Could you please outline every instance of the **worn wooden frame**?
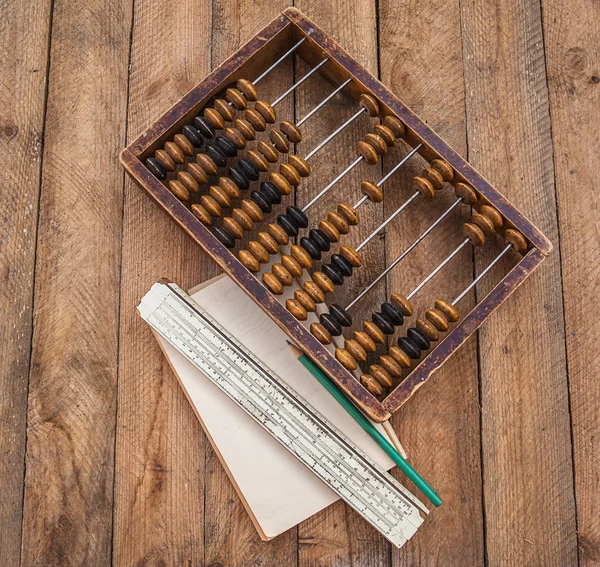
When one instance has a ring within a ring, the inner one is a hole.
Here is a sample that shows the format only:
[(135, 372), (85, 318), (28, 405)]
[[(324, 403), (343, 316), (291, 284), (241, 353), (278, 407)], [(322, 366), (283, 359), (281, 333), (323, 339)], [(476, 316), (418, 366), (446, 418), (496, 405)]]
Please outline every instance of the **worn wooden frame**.
[[(288, 335), (308, 355), (331, 377), (350, 399), (375, 421), (384, 422), (411, 397), (421, 386), (526, 278), (543, 260), (553, 247), (542, 233), (416, 115), (312, 22), (296, 9), (290, 7), (203, 80), (121, 153), (121, 163), (136, 182), (201, 246)], [(474, 187), (481, 202), (491, 204), (504, 216), (505, 226), (516, 228), (527, 238), (529, 249), (514, 268), (429, 353), (382, 402), (371, 395), (301, 323), (293, 317), (260, 281), (226, 248), (210, 232), (144, 165), (143, 160), (175, 135), (186, 124), (192, 122), (194, 117), (214, 95), (239, 78), (254, 78), (302, 37), (307, 38), (296, 53), (313, 66), (327, 56), (331, 60), (319, 70), (331, 83), (338, 85), (352, 76), (352, 81), (345, 92), (357, 100), (363, 92), (373, 94), (380, 104), (381, 115), (396, 114), (407, 126), (406, 140), (412, 147), (422, 141), (421, 155), (429, 160), (439, 157), (449, 162), (456, 172), (455, 181), (467, 182)]]

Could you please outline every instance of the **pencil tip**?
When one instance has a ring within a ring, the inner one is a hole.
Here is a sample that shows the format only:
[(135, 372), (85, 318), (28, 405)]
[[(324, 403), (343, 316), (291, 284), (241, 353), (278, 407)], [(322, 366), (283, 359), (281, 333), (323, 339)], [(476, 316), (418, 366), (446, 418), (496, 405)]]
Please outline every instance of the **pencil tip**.
[(303, 352), (294, 344), (288, 340), (286, 338), (286, 342), (292, 351), (298, 356), (303, 354)]

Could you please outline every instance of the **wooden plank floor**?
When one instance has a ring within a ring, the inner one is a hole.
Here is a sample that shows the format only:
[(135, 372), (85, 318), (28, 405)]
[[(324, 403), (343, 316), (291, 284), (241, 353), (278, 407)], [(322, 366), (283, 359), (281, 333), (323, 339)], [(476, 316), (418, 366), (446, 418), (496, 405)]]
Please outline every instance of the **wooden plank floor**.
[[(210, 71), (287, 6), (283, 0), (47, 0), (3, 1), (0, 41), (0, 360), (0, 556), (5, 566), (341, 566), (600, 565), (600, 370), (600, 200), (596, 174), (600, 169), (600, 4), (594, 0), (543, 0), (493, 1), (296, 0), (295, 4), (410, 105), (548, 235), (556, 249), (543, 265), (393, 421), (414, 463), (441, 493), (445, 503), (402, 550), (396, 550), (340, 502), (269, 543), (261, 542), (161, 353), (134, 311), (138, 300), (155, 280), (166, 275), (187, 288), (217, 273), (214, 265), (125, 177), (118, 163), (118, 152)], [(344, 294), (360, 289), (392, 256), (406, 235), (398, 231), (370, 250), (368, 267)], [(306, 127), (305, 138), (313, 144), (352, 107), (342, 98)], [(322, 94), (308, 87), (281, 106), (281, 114), (303, 116)], [(459, 289), (490, 256), (467, 256), (449, 284)], [(276, 97), (292, 79), (292, 67), (281, 68), (265, 84), (265, 97)], [(323, 154), (326, 164), (345, 159), (359, 125)], [(401, 203), (392, 193), (368, 220), (364, 233)], [(304, 203), (319, 187), (311, 178), (296, 198)], [(418, 216), (407, 218), (403, 231), (413, 233), (424, 225)], [(400, 186), (410, 181), (410, 167), (394, 181)], [(431, 260), (437, 247), (429, 243), (421, 253)], [(386, 282), (389, 290), (403, 280), (396, 274)]]

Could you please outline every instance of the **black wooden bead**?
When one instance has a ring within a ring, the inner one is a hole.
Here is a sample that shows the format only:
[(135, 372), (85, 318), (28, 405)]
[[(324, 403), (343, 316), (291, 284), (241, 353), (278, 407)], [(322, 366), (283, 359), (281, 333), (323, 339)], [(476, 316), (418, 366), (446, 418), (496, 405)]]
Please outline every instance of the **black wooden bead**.
[(407, 337), (414, 341), (421, 350), (428, 350), (430, 347), (430, 341), (428, 337), (417, 328), (409, 328), (407, 332)]
[(298, 230), (294, 223), (291, 220), (289, 216), (284, 214), (277, 215), (277, 222), (285, 231), (288, 235), (294, 237), (298, 235)]
[(198, 148), (202, 146), (204, 142), (204, 138), (196, 128), (190, 125), (185, 125), (182, 129), (183, 134), (194, 146)]
[(229, 175), (230, 177), (238, 187), (241, 190), (247, 190), (249, 187), (249, 181), (242, 171), (236, 167), (229, 167)]
[(419, 359), (421, 354), (420, 350), (418, 346), (415, 342), (410, 339), (401, 336), (398, 340), (398, 346), (412, 359)]
[(251, 191), (251, 198), (259, 207), (263, 213), (269, 213), (273, 210), (271, 204), (265, 195), (260, 192), (256, 191)]
[(351, 277), (353, 270), (353, 268), (349, 261), (340, 254), (333, 254), (331, 257), (331, 263), (341, 272), (344, 277)]
[(390, 335), (394, 333), (394, 325), (385, 315), (381, 313), (375, 312), (372, 316), (372, 320), (383, 333), (387, 335)]
[(238, 166), (250, 181), (258, 181), (260, 174), (260, 172), (248, 159), (244, 158), (239, 160)]
[(309, 238), (303, 236), (300, 240), (300, 246), (310, 255), (313, 260), (321, 260), (321, 251), (317, 245)]
[(343, 276), (339, 270), (333, 265), (327, 263), (322, 265), (321, 269), (324, 274), (331, 279), (334, 284), (339, 286), (343, 284)]
[(309, 236), (321, 250), (325, 252), (330, 250), (330, 241), (326, 236), (324, 232), (319, 229), (311, 229), (309, 232)]
[(219, 167), (223, 167), (227, 165), (227, 157), (223, 151), (217, 146), (213, 144), (207, 145), (206, 149), (206, 153), (215, 163)]
[(235, 247), (235, 239), (227, 229), (223, 227), (214, 227), (213, 232), (216, 237), (225, 247), (230, 249)]
[(209, 120), (202, 116), (201, 115), (197, 115), (194, 120), (193, 124), (197, 131), (204, 137), (208, 139), (214, 137), (216, 131), (214, 127)]
[(394, 325), (399, 326), (404, 323), (404, 318), (402, 312), (393, 304), (388, 302), (384, 302), (381, 307), (383, 313)]
[(233, 142), (227, 138), (223, 136), (216, 136), (214, 143), (226, 156), (231, 158), (237, 156), (237, 148)]
[(346, 309), (337, 304), (331, 304), (329, 310), (330, 313), (342, 327), (349, 327), (352, 323), (352, 319), (350, 315)]
[(271, 182), (266, 181), (260, 184), (260, 189), (262, 193), (266, 196), (272, 205), (280, 204), (282, 200), (282, 196), (276, 186)]
[(161, 180), (165, 180), (167, 175), (166, 171), (160, 163), (154, 157), (149, 157), (145, 159), (145, 164), (149, 171), (156, 177)]
[(308, 228), (308, 218), (306, 214), (299, 208), (291, 205), (286, 208), (286, 212), (287, 214), (298, 228)]
[(330, 313), (325, 313), (320, 315), (319, 319), (321, 323), (329, 333), (333, 336), (340, 336), (342, 333), (342, 327), (335, 319)]

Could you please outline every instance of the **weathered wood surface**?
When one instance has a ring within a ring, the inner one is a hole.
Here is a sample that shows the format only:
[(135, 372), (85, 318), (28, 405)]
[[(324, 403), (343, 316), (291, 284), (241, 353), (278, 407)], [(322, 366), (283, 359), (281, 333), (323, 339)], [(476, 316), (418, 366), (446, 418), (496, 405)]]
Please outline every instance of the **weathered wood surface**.
[[(419, 4), (370, 1), (296, 4), (444, 136), (550, 237), (557, 249), (544, 265), (422, 390), (394, 422), (413, 460), (442, 493), (446, 503), (399, 553), (341, 503), (269, 543), (261, 543), (149, 331), (140, 322), (133, 307), (153, 281), (164, 275), (188, 287), (216, 273), (191, 242), (121, 173), (117, 153), (203, 77), (286, 6), (280, 2), (159, 2), (155, 0), (71, 3), (60, 1), (35, 6), (8, 3), (3, 22), (0, 118), (1, 192), (0, 264), (2, 271), (0, 410), (0, 555), (7, 565), (405, 565), (600, 565), (600, 475), (597, 326), (600, 234), (595, 180), (599, 140), (597, 113), (600, 88), (598, 6), (592, 1), (525, 0), (512, 4), (425, 1)], [(358, 290), (424, 223), (407, 211), (405, 231), (374, 246), (369, 269), (353, 284)], [(387, 287), (410, 286), (444, 251), (431, 245), (422, 247), (423, 266), (392, 276)], [(366, 220), (369, 227), (401, 203), (412, 170), (397, 175), (382, 208)], [(306, 150), (336, 123), (333, 109), (306, 125)], [(320, 94), (303, 89), (279, 111), (300, 118)], [(452, 295), (472, 275), (467, 254), (449, 288), (433, 281), (429, 290)], [(362, 123), (324, 154), (330, 161), (348, 159), (350, 142), (366, 128)], [(351, 182), (314, 208), (314, 219), (353, 193)], [(272, 98), (292, 78), (289, 66), (264, 88)], [(321, 187), (312, 179), (297, 196), (300, 203)], [(449, 224), (436, 234), (445, 247), (456, 236)], [(355, 180), (379, 174), (366, 166), (358, 171)], [(491, 257), (476, 255), (477, 270)], [(349, 114), (342, 99), (335, 110)], [(482, 281), (478, 296), (490, 288)]]

